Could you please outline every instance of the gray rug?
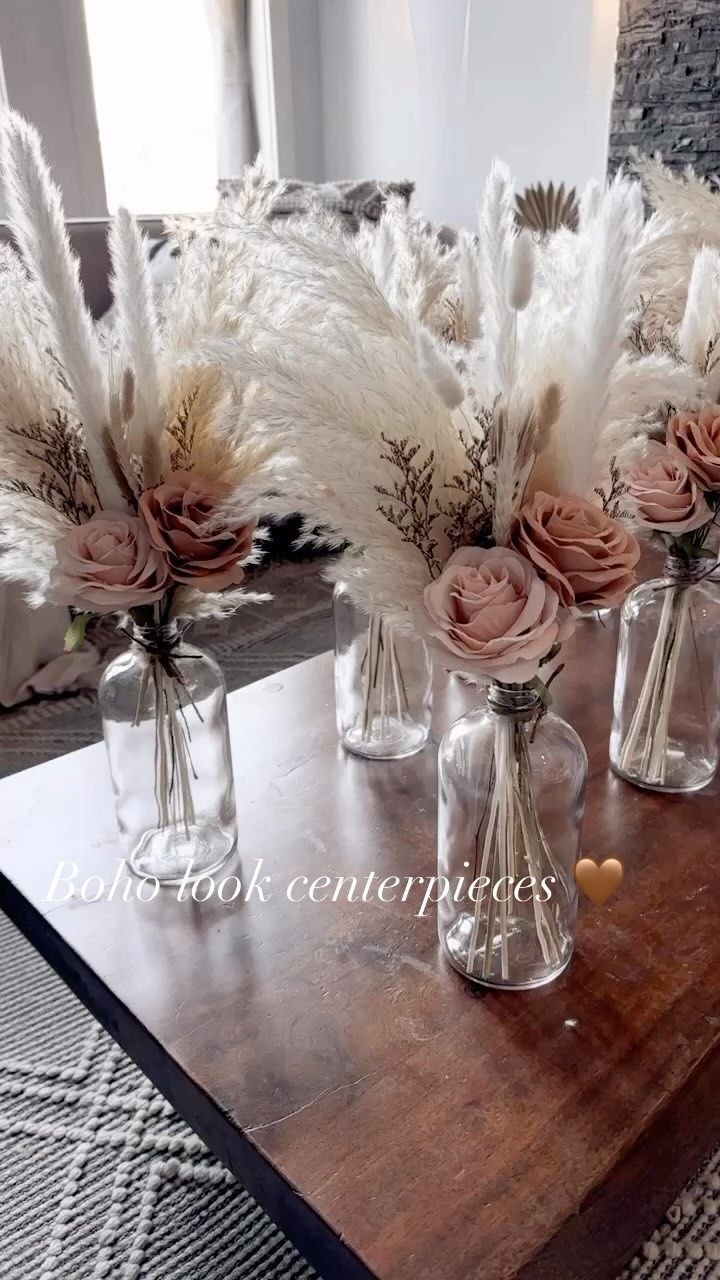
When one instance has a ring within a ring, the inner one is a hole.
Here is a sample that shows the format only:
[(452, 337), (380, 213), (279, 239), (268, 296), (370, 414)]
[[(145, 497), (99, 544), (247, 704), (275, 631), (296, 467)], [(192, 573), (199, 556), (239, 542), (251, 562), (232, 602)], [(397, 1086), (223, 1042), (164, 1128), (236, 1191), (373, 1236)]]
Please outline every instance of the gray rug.
[(314, 1280), (314, 1272), (262, 1210), (218, 1162), (2, 914), (0, 917), (0, 1275), (10, 1280)]
[[(261, 1209), (216, 1160), (14, 928), (0, 915), (0, 1276), (9, 1280), (311, 1280), (316, 1275)], [(196, 638), (219, 658), (231, 690), (329, 648), (333, 637), (329, 588), (322, 582), (317, 564), (286, 564), (270, 570), (262, 585), (279, 593), (274, 603), (243, 611), (227, 622), (210, 626)], [(720, 1280), (720, 1150), (686, 1189), (624, 1274), (623, 1280)], [(0, 776), (98, 740), (100, 727), (92, 695), (85, 694), (27, 706), (0, 715)]]

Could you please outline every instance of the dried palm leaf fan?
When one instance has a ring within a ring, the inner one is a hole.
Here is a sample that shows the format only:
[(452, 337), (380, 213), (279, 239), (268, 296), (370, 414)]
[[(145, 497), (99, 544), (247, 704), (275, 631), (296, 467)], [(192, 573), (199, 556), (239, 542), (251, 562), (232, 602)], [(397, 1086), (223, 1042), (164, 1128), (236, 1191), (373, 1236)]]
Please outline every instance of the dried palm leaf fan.
[(519, 226), (544, 235), (557, 230), (563, 225), (572, 231), (577, 231), (579, 210), (575, 187), (566, 192), (564, 182), (556, 188), (552, 182), (546, 186), (539, 184), (525, 188), (523, 194), (516, 195), (516, 220)]

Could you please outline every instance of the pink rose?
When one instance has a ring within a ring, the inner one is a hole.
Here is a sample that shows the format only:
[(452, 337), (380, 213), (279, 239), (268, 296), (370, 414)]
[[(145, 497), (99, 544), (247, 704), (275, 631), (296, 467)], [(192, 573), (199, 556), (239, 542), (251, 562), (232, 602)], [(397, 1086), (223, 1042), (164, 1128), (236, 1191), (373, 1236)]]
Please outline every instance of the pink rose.
[(540, 663), (556, 643), (567, 638), (573, 629), (573, 622), (551, 586), (542, 581), (529, 561), (511, 549), (503, 547), (490, 548), (462, 547), (451, 556), (439, 578), (425, 588), (419, 625), (432, 649), (445, 666), (507, 682), (526, 682), (537, 674)]
[(538, 490), (520, 511), (511, 538), (512, 545), (530, 560), (558, 593), (564, 604), (588, 607), (604, 607), (619, 604), (636, 583), (634, 568), (640, 558), (640, 548), (636, 539), (621, 522), (611, 518), (598, 506), (585, 499), (576, 497), (556, 497)]
[(679, 535), (699, 528), (712, 518), (712, 514), (693, 477), (682, 462), (667, 449), (657, 445), (627, 472), (627, 487), (637, 522), (640, 527)]
[(682, 412), (675, 415), (668, 422), (666, 433), (666, 442), (671, 451), (687, 468), (697, 480), (704, 491), (720, 490), (720, 405), (710, 404), (698, 412)]
[(205, 480), (191, 472), (174, 472), (169, 481), (143, 493), (139, 501), (139, 514), (145, 523), (154, 546), (167, 557), (173, 581), (193, 586), (202, 591), (217, 591), (242, 582), (245, 575), (239, 563), (250, 555), (256, 522), (252, 521), (230, 527), (223, 521), (218, 521), (218, 513), (232, 492), (231, 487), (222, 483)]
[(74, 528), (56, 544), (57, 563), (51, 575), (50, 594), (54, 602), (102, 613), (120, 611), (159, 600), (171, 584), (165, 559), (152, 545), (145, 526), (137, 517), (126, 513), (98, 512), (86, 522)]

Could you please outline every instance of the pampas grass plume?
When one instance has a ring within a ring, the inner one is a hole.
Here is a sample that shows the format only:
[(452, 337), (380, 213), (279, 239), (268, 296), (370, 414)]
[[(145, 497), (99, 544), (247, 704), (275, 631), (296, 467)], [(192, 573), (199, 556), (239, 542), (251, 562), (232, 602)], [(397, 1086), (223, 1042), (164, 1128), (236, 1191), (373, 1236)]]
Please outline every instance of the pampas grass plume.
[(427, 330), (419, 328), (416, 335), (416, 344), (419, 366), (422, 372), (441, 400), (451, 410), (459, 406), (465, 398), (465, 392), (461, 380), (447, 357), (439, 348)]

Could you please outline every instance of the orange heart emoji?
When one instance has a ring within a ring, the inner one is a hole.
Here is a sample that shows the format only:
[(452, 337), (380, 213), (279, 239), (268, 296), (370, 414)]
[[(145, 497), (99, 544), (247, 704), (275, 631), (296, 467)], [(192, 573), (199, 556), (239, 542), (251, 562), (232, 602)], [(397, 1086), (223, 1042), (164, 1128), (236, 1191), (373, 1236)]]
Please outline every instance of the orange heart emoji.
[(583, 893), (597, 906), (603, 905), (619, 886), (623, 878), (624, 870), (622, 863), (617, 858), (609, 858), (604, 860), (599, 864), (589, 857), (579, 859), (575, 867), (575, 879)]

